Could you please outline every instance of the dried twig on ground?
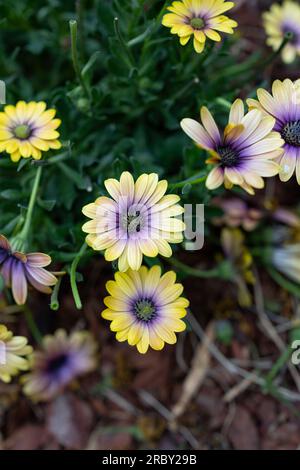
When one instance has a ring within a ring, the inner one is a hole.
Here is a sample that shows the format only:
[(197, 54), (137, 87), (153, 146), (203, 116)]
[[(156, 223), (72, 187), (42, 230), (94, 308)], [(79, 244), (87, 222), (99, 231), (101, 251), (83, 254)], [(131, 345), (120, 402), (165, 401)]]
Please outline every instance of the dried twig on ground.
[[(284, 342), (278, 334), (275, 328), (269, 318), (264, 309), (264, 302), (262, 289), (259, 276), (257, 268), (255, 271), (256, 282), (254, 286), (254, 295), (256, 308), (259, 319), (264, 332), (274, 343), (280, 352), (282, 353), (286, 350), (286, 346)], [(287, 365), (291, 375), (292, 376), (297, 387), (298, 391), (300, 391), (300, 376), (297, 370), (293, 364), (289, 361)]]
[[(241, 376), (249, 380), (253, 380), (253, 382), (261, 387), (265, 387), (265, 380), (257, 375), (256, 376), (255, 371), (249, 372), (236, 365), (231, 361), (225, 357), (215, 345), (212, 342), (209, 346), (210, 353), (228, 372), (232, 374)], [(300, 402), (300, 394), (283, 387), (277, 387), (277, 389), (282, 398), (288, 400), (292, 402)], [(194, 316), (189, 312), (189, 321), (196, 335), (202, 340), (205, 338), (205, 333), (201, 326)]]
[(172, 409), (172, 420), (173, 426), (176, 426), (176, 421), (184, 412), (190, 401), (199, 389), (205, 378), (209, 366), (210, 356), (209, 346), (212, 342), (214, 338), (214, 323), (212, 322), (207, 326), (205, 337), (202, 343), (198, 344), (192, 363), (191, 368), (183, 384), (182, 393), (179, 400)]

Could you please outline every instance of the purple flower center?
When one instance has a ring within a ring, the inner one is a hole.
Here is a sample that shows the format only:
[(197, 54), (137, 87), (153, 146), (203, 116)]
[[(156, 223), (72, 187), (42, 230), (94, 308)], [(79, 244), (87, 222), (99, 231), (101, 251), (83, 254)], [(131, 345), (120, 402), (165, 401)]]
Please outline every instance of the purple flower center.
[(133, 212), (129, 209), (130, 210), (126, 213), (121, 215), (121, 223), (122, 227), (129, 235), (135, 233), (139, 233), (143, 228), (145, 224), (145, 219), (144, 215), (142, 215), (140, 211), (137, 211)]
[(47, 364), (46, 369), (47, 373), (52, 374), (59, 372), (67, 365), (69, 360), (69, 356), (64, 353), (62, 353), (57, 356), (49, 360)]
[(137, 301), (136, 301), (134, 305), (134, 313), (139, 320), (147, 322), (151, 321), (156, 316), (157, 312), (156, 313), (156, 308), (153, 301), (149, 299), (142, 299)]
[(283, 26), (282, 31), (284, 35), (288, 34), (288, 33), (292, 35), (291, 40), (290, 38), (289, 43), (295, 46), (297, 46), (299, 42), (300, 38), (299, 30), (297, 29), (295, 25), (287, 25), (287, 24)]
[(0, 249), (0, 264), (4, 262), (7, 258), (9, 255), (7, 251), (1, 248)]
[(234, 167), (236, 164), (238, 160), (238, 154), (233, 148), (228, 145), (226, 146), (221, 146), (217, 148), (217, 152), (219, 155), (221, 159), (221, 166), (224, 167)]
[(281, 133), (282, 138), (284, 139), (286, 143), (293, 146), (300, 147), (300, 120), (296, 121), (295, 121), (288, 123), (282, 128)]

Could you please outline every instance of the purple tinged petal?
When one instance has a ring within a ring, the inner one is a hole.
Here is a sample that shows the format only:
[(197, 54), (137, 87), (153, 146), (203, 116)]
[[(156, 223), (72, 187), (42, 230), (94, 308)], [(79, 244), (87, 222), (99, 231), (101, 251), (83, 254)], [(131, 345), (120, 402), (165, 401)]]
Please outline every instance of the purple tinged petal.
[(15, 259), (13, 260), (11, 272), (12, 278), (12, 290), (13, 296), (17, 304), (21, 305), (25, 304), (27, 297), (27, 283), (24, 271), (24, 267), (23, 263)]
[(26, 255), (27, 257), (27, 262), (29, 266), (34, 267), (43, 267), (48, 266), (51, 262), (52, 261), (50, 256), (46, 254), (37, 252), (38, 253), (30, 253)]
[(48, 286), (55, 285), (57, 282), (57, 278), (52, 274), (46, 270), (42, 268), (37, 268), (26, 265), (26, 272), (30, 274), (37, 282), (46, 286)]
[(26, 276), (28, 283), (37, 290), (43, 293), (47, 294), (51, 294), (52, 290), (49, 286), (46, 286), (46, 285), (39, 282), (29, 273), (28, 269), (26, 269)]
[(10, 257), (9, 258), (5, 260), (1, 269), (1, 273), (4, 279), (5, 283), (6, 286), (9, 287), (11, 286), (11, 271), (13, 259), (14, 258)]

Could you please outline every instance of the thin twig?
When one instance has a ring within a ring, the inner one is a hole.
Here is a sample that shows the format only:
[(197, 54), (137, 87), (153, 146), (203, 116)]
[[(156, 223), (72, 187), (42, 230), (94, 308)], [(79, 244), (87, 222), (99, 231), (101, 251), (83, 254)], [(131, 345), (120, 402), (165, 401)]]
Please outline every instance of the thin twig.
[[(141, 400), (146, 404), (150, 406), (156, 410), (160, 415), (164, 417), (168, 424), (171, 431), (174, 432), (170, 425), (173, 415), (171, 411), (170, 411), (153, 396), (148, 392), (144, 390), (140, 390), (138, 393)], [(180, 433), (185, 440), (190, 444), (193, 449), (199, 449), (199, 443), (190, 431), (186, 426), (179, 425), (177, 429), (178, 433)]]
[[(263, 329), (265, 333), (273, 342), (282, 354), (286, 350), (286, 345), (278, 334), (275, 328), (269, 318), (264, 309), (264, 303), (262, 289), (259, 276), (257, 269), (254, 269), (255, 273), (256, 281), (254, 285), (254, 293), (255, 303), (260, 322)], [(293, 364), (288, 360), (287, 366), (294, 381), (297, 387), (298, 391), (300, 391), (300, 376), (297, 370)]]
[[(253, 378), (253, 382), (263, 388), (266, 384), (264, 379), (255, 374), (254, 371), (249, 372), (236, 365), (225, 357), (213, 343), (209, 345), (209, 349), (213, 357), (230, 373), (234, 375), (238, 375), (243, 377), (249, 379)], [(280, 394), (282, 398), (288, 400), (292, 402), (300, 402), (300, 394), (292, 391), (283, 387), (278, 387), (277, 389)], [(189, 322), (193, 330), (198, 337), (202, 341), (205, 337), (205, 332), (190, 311), (189, 316)]]

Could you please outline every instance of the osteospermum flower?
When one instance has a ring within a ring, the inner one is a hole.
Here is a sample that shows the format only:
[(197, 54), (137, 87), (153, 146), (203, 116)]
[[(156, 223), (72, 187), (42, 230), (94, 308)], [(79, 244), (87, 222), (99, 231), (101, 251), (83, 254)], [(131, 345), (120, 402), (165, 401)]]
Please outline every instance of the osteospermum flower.
[(68, 337), (64, 330), (57, 330), (53, 336), (48, 335), (43, 338), (42, 349), (34, 352), (32, 359), (32, 371), (24, 377), (24, 393), (29, 396), (33, 401), (47, 401), (53, 398), (59, 393), (71, 382), (76, 378), (95, 369), (97, 365), (96, 354), (97, 346), (91, 334), (87, 331), (73, 332)]
[(282, 58), (285, 63), (290, 63), (294, 61), (297, 55), (300, 55), (300, 7), (299, 2), (287, 0), (281, 5), (277, 4), (273, 4), (268, 12), (263, 13), (264, 26), (267, 36), (267, 44), (271, 46), (275, 51), (279, 48), (286, 34), (291, 32), (292, 38), (284, 47), (282, 51)]
[(192, 36), (194, 48), (197, 53), (201, 53), (205, 46), (206, 38), (216, 41), (221, 41), (221, 37), (218, 31), (231, 34), (234, 32), (233, 28), (237, 27), (237, 22), (222, 14), (229, 10), (234, 6), (234, 2), (227, 2), (224, 0), (184, 0), (182, 1), (175, 1), (167, 9), (171, 12), (164, 15), (162, 22), (164, 26), (171, 28), (171, 33), (179, 35), (181, 45), (186, 45)]
[(186, 314), (186, 310), (189, 304), (188, 300), (182, 297), (183, 285), (176, 283), (176, 272), (170, 271), (161, 276), (161, 270), (159, 266), (155, 266), (148, 270), (143, 266), (137, 271), (130, 270), (126, 273), (115, 272), (115, 281), (107, 281), (106, 288), (110, 295), (103, 300), (108, 308), (102, 312), (102, 317), (111, 321), (110, 329), (116, 333), (116, 339), (121, 342), (128, 341), (129, 345), (136, 346), (140, 353), (146, 353), (149, 347), (161, 351), (165, 343), (172, 344), (176, 342), (176, 332), (184, 331), (186, 327), (185, 323), (181, 320)]
[(300, 80), (293, 82), (288, 79), (283, 81), (277, 80), (273, 82), (272, 89), (272, 95), (262, 88), (257, 91), (258, 100), (248, 99), (247, 102), (250, 108), (258, 109), (275, 118), (276, 122), (274, 129), (281, 134), (281, 138), (284, 140), (283, 154), (278, 160), (282, 169), (279, 174), (280, 179), (285, 182), (289, 180), (296, 171), (297, 182), (300, 186)]
[(26, 254), (14, 250), (4, 235), (0, 235), (0, 274), (3, 276), (6, 286), (12, 288), (12, 293), (15, 300), (18, 305), (22, 305), (26, 302), (28, 291), (28, 285), (30, 285), (39, 291), (45, 293), (50, 294), (52, 289), (49, 287), (55, 285), (58, 279), (44, 268), (51, 263), (51, 258), (47, 254), (41, 253), (30, 253)]
[(229, 227), (235, 228), (240, 227), (247, 231), (251, 231), (255, 229), (259, 223), (263, 216), (261, 211), (253, 207), (249, 206), (246, 202), (241, 199), (235, 198), (221, 199), (218, 198), (213, 201), (213, 204), (222, 209), (224, 213), (222, 216), (214, 217), (213, 222), (218, 225), (225, 225)]
[(32, 354), (32, 347), (28, 345), (28, 341), (27, 338), (20, 336), (13, 336), (13, 333), (6, 328), (6, 326), (0, 324), (0, 379), (6, 383), (10, 382), (12, 377), (16, 375), (21, 371), (28, 370), (29, 366), (28, 355)]
[(206, 181), (207, 188), (213, 190), (225, 183), (225, 187), (230, 189), (234, 185), (239, 185), (250, 194), (254, 194), (254, 188), (264, 188), (264, 181), (262, 177), (270, 177), (278, 174), (280, 166), (273, 160), (282, 155), (283, 151), (281, 147), (284, 142), (278, 132), (272, 132), (276, 120), (270, 116), (265, 116), (260, 110), (252, 110), (245, 115), (243, 101), (238, 98), (232, 105), (227, 126), (221, 135), (212, 115), (206, 107), (201, 107), (201, 116), (202, 124), (192, 119), (182, 119), (181, 126), (185, 133), (190, 137), (202, 148), (208, 151), (212, 157), (206, 162), (216, 165), (209, 175)]
[(272, 253), (272, 262), (275, 268), (282, 273), (295, 282), (300, 284), (300, 243), (296, 243), (298, 244), (293, 244), (275, 248)]
[(0, 112), (0, 152), (7, 152), (13, 162), (18, 162), (21, 157), (27, 158), (31, 157), (37, 160), (41, 159), (42, 152), (52, 149), (57, 149), (61, 148), (61, 144), (58, 139), (60, 134), (56, 130), (62, 122), (58, 119), (53, 119), (56, 113), (56, 109), (46, 109), (46, 103), (42, 102), (33, 102), (26, 103), (23, 101), (19, 101), (16, 106), (8, 105), (4, 107), (4, 112)]
[(118, 266), (120, 271), (126, 271), (129, 267), (134, 270), (138, 270), (142, 263), (143, 255), (155, 257), (159, 254), (168, 258), (173, 254), (169, 243), (180, 243), (183, 239), (182, 233), (185, 227), (184, 222), (174, 217), (182, 214), (185, 210), (177, 204), (180, 199), (178, 195), (165, 195), (168, 184), (166, 180), (158, 181), (158, 174), (143, 174), (135, 182), (130, 172), (123, 172), (119, 181), (115, 179), (109, 179), (104, 182), (106, 188), (112, 199), (107, 197), (100, 197), (93, 203), (89, 204), (82, 209), (83, 213), (92, 220), (84, 224), (82, 230), (89, 234), (86, 238), (86, 243), (95, 250), (105, 250), (105, 260), (112, 261), (119, 259)]

